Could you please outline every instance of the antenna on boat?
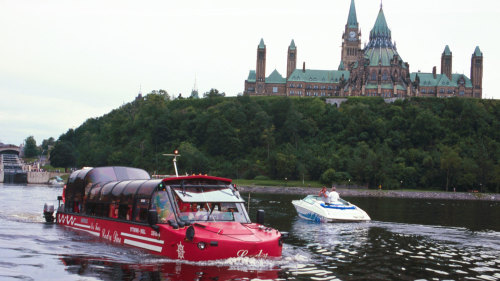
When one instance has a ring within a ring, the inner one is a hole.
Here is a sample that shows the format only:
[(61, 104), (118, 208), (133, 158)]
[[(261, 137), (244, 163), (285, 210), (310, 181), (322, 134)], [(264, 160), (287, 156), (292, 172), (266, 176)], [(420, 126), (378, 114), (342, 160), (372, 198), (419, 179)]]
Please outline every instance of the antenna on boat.
[(175, 151), (174, 149), (174, 154), (162, 154), (165, 156), (172, 156), (173, 158), (173, 163), (175, 171), (176, 177), (178, 177), (178, 171), (176, 163), (177, 162), (176, 158), (182, 156), (178, 153), (180, 152), (176, 149)]

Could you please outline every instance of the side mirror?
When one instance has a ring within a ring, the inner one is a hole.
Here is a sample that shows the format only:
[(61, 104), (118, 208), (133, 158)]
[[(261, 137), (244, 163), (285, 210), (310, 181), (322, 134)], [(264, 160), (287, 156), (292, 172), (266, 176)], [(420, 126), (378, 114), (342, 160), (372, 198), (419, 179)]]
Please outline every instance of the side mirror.
[(256, 218), (257, 223), (262, 225), (264, 224), (264, 220), (265, 214), (264, 210), (260, 209), (257, 212), (257, 220)]
[(192, 225), (188, 227), (186, 231), (186, 235), (185, 240), (192, 242), (191, 241), (193, 240), (195, 233), (194, 227)]
[(148, 224), (152, 226), (157, 224), (158, 222), (158, 214), (156, 210), (149, 210), (147, 220)]

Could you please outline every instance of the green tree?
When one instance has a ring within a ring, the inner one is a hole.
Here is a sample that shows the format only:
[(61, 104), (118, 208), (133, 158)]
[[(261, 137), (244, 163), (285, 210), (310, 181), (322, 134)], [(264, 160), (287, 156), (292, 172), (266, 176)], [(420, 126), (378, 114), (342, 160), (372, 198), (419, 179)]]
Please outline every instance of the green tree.
[(282, 180), (286, 178), (289, 180), (293, 178), (297, 178), (296, 167), (296, 159), (295, 155), (284, 153), (279, 152), (274, 154), (272, 161), (274, 168), (274, 178)]
[(221, 97), (225, 97), (225, 93), (224, 92), (220, 92), (216, 89), (212, 88), (209, 92), (204, 93), (203, 96), (205, 98), (210, 98)]
[(36, 141), (33, 136), (30, 136), (26, 138), (24, 144), (24, 157), (30, 158), (35, 157), (37, 157), (40, 153), (40, 152), (37, 146)]
[(41, 146), (42, 150), (46, 151), (46, 153), (49, 149), (49, 146), (54, 146), (55, 144), (55, 139), (52, 137), (48, 138), (50, 139), (45, 139), (42, 141), (42, 145)]
[(66, 141), (57, 141), (54, 148), (50, 154), (50, 161), (52, 166), (57, 167), (62, 167), (66, 170), (70, 167), (74, 167), (76, 163), (75, 149), (72, 144)]
[(328, 168), (321, 176), (320, 181), (322, 184), (329, 185), (335, 182), (336, 180), (336, 173), (335, 169), (332, 168)]
[(446, 180), (445, 191), (449, 191), (450, 182), (452, 184), (457, 172), (461, 165), (462, 160), (457, 151), (452, 148), (444, 145), (441, 149), (442, 152), (441, 157), (441, 170), (445, 171), (446, 176)]

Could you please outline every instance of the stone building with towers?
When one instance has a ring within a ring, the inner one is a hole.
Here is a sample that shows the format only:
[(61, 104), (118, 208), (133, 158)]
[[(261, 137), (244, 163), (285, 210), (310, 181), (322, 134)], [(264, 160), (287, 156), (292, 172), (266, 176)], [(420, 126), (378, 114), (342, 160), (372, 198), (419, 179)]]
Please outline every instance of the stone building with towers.
[(453, 57), (449, 46), (445, 46), (441, 59), (440, 74), (435, 66), (430, 73), (418, 72), (410, 72), (410, 65), (402, 59), (393, 40), (381, 5), (374, 25), (369, 34), (369, 41), (362, 49), (361, 44), (362, 34), (357, 19), (355, 3), (351, 0), (349, 12), (342, 39), (341, 60), (337, 69), (331, 70), (324, 70), (306, 69), (305, 62), (297, 69), (297, 47), (293, 39), (288, 47), (286, 76), (284, 78), (276, 69), (266, 76), (266, 46), (262, 38), (257, 48), (256, 70), (251, 70), (245, 83), (244, 94), (255, 96), (324, 96), (328, 97), (351, 96), (410, 97), (420, 96), (427, 97), (453, 97), (451, 96), (482, 98), (483, 54), (477, 46), (472, 54), (470, 78), (463, 74), (453, 73)]

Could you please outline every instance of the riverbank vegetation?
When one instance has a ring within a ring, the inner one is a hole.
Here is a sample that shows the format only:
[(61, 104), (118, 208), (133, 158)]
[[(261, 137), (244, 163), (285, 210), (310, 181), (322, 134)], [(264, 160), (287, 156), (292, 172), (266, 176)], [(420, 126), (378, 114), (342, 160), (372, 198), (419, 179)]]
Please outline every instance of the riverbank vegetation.
[(166, 93), (155, 92), (125, 105), (101, 117), (89, 119), (78, 128), (69, 130), (58, 139), (50, 155), (54, 166), (91, 166), (120, 165), (140, 167), (157, 174), (173, 174), (171, 158), (162, 155), (179, 148), (181, 156), (178, 160), (181, 173), (205, 173), (237, 179), (270, 179), (282, 181), (319, 181), (325, 184), (334, 183), (388, 189), (411, 188), (465, 191), (474, 190), (498, 192), (500, 184), (500, 101), (458, 98), (414, 98), (387, 103), (381, 98), (350, 98), (339, 107), (328, 104), (320, 98), (254, 97), (243, 96), (233, 97), (210, 96), (200, 99), (170, 99)]

